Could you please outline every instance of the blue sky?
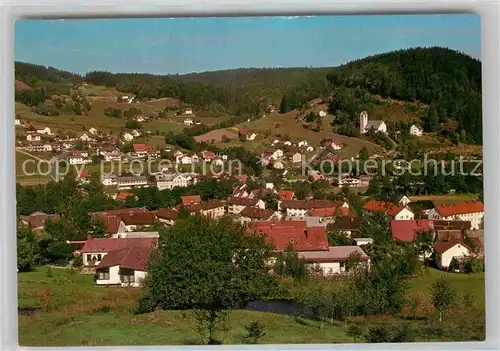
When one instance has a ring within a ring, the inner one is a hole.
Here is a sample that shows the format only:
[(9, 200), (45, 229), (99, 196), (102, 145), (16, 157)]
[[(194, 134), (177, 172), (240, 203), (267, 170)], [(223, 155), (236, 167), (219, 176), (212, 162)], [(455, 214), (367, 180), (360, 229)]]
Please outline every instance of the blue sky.
[(147, 19), (27, 20), (18, 20), (15, 25), (15, 60), (51, 66), (78, 73), (84, 73), (94, 70), (104, 70), (112, 72), (144, 72), (161, 74), (197, 72), (245, 67), (311, 67), (334, 66), (369, 55), (416, 46), (443, 46), (464, 52), (480, 59), (481, 45), (480, 17), (476, 15), (388, 15), (384, 16), (334, 16), (292, 17), (218, 18)]

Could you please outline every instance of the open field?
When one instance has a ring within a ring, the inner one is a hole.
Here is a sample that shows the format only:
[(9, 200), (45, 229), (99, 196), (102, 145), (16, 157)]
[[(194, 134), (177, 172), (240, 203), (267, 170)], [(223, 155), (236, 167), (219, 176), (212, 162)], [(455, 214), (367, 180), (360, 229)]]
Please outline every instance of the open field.
[[(264, 140), (263, 147), (267, 147), (270, 141), (276, 138), (285, 139), (289, 139), (298, 141), (303, 140), (308, 140), (309, 144), (317, 147), (322, 139), (333, 138), (346, 145), (346, 147), (338, 152), (339, 155), (346, 156), (355, 156), (364, 145), (367, 148), (370, 154), (381, 154), (385, 150), (377, 144), (364, 140), (358, 138), (354, 138), (328, 132), (332, 127), (325, 127), (324, 131), (316, 132), (304, 128), (301, 123), (297, 121), (298, 111), (292, 111), (284, 114), (272, 113), (263, 118), (239, 124), (236, 128), (241, 129), (247, 129), (259, 134), (256, 140)], [(331, 116), (325, 117), (331, 120)]]
[[(86, 346), (109, 345), (158, 345), (162, 344), (187, 345), (200, 344), (200, 338), (196, 331), (196, 322), (190, 311), (164, 311), (141, 315), (134, 315), (131, 310), (141, 293), (141, 289), (109, 288), (95, 286), (91, 275), (79, 275), (76, 271), (52, 268), (52, 277), (48, 277), (46, 268), (40, 268), (33, 272), (18, 274), (18, 295), (21, 312), (19, 319), (19, 340), (21, 346), (68, 346), (73, 345)], [(266, 335), (261, 339), (261, 343), (332, 343), (353, 342), (352, 338), (347, 336), (344, 322), (326, 323), (322, 329), (318, 321), (278, 314), (243, 310), (236, 310), (231, 313), (227, 325), (229, 329), (224, 337), (224, 344), (240, 344), (245, 342), (245, 331), (244, 326), (255, 320), (261, 321), (265, 326)], [(438, 324), (433, 315), (415, 320), (406, 320), (399, 317), (387, 317), (353, 318), (348, 324), (355, 323), (361, 326), (400, 323), (410, 323), (417, 330), (416, 341), (448, 341), (459, 340), (461, 334), (479, 340), (484, 337), (484, 315), (481, 323), (481, 310), (468, 313), (478, 313), (478, 316), (472, 315), (458, 317), (453, 311), (449, 313), (449, 321), (445, 318), (442, 324)], [(439, 275), (446, 275), (453, 284), (461, 291), (468, 291), (473, 295), (478, 306), (484, 306), (484, 274), (466, 275), (440, 272), (430, 269), (428, 273), (410, 282), (412, 292), (421, 292), (427, 295), (429, 287)], [(28, 309), (36, 309), (32, 314), (28, 313)], [(430, 332), (436, 329), (440, 332)]]
[(409, 199), (414, 202), (419, 201), (432, 201), (438, 203), (452, 203), (466, 201), (471, 201), (479, 199), (477, 194), (457, 194), (455, 195), (432, 195), (410, 196)]

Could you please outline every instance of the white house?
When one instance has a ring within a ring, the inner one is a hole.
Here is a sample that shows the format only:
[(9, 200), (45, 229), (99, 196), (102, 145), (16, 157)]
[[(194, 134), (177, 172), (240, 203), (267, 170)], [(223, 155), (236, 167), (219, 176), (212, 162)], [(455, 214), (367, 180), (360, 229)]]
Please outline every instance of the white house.
[(185, 165), (192, 164), (193, 162), (191, 157), (187, 155), (183, 155), (176, 158), (176, 162), (177, 164), (181, 164)]
[(362, 111), (360, 115), (360, 132), (361, 134), (365, 134), (370, 131), (372, 130), (375, 132), (387, 133), (387, 127), (384, 121), (378, 120), (373, 120), (369, 121), (368, 118), (368, 114), (366, 111)]
[(214, 157), (216, 158), (212, 159), (211, 164), (215, 165), (216, 166), (222, 166), (224, 165), (224, 161), (220, 158), (218, 157)]
[(394, 198), (394, 203), (398, 204), (402, 206), (407, 206), (411, 201), (407, 196), (403, 195), (396, 195)]
[(185, 115), (193, 115), (193, 111), (192, 108), (186, 108), (184, 112)]
[(322, 110), (318, 113), (319, 117), (320, 117), (322, 118), (327, 116), (327, 112), (323, 110)]
[(360, 260), (360, 264), (364, 264), (370, 267), (370, 259), (366, 253), (358, 246), (330, 246), (328, 250), (308, 251), (299, 251), (298, 256), (304, 259), (308, 268), (318, 271), (324, 276), (329, 276), (343, 274), (347, 273), (345, 264), (351, 255), (359, 255)]
[(291, 157), (292, 164), (293, 163), (300, 163), (302, 160), (302, 154), (298, 152), (294, 153)]
[(276, 169), (282, 169), (284, 168), (284, 164), (280, 161), (275, 161), (273, 164), (273, 168)]
[(307, 146), (308, 144), (308, 142), (304, 140), (305, 141), (300, 141), (297, 145), (298, 147)]
[(123, 138), (124, 140), (129, 142), (133, 140), (134, 138), (135, 137), (131, 134), (127, 132), (126, 131), (123, 135)]
[(462, 243), (454, 242), (435, 242), (434, 246), (436, 265), (441, 269), (447, 270), (449, 268), (450, 264), (453, 259), (459, 260), (470, 254), (470, 249)]
[(89, 133), (93, 135), (95, 135), (99, 133), (99, 131), (95, 128), (93, 127), (89, 129)]
[(105, 186), (116, 186), (117, 184), (117, 177), (116, 175), (112, 175), (104, 174), (101, 178), (101, 183)]
[(191, 118), (186, 118), (186, 120), (185, 118), (183, 122), (184, 124), (185, 125), (189, 126), (193, 125), (193, 119)]
[(88, 135), (87, 133), (83, 133), (80, 137), (79, 139), (82, 141), (89, 141), (91, 139)]
[(417, 136), (419, 137), (423, 135), (423, 130), (419, 127), (413, 124), (410, 128), (409, 133), (411, 134), (409, 135)]
[(145, 176), (126, 176), (122, 177), (117, 177), (117, 182), (118, 190), (122, 190), (129, 189), (137, 187), (146, 187), (148, 186), (147, 177)]
[(142, 134), (140, 132), (134, 129), (134, 131), (133, 129), (131, 133), (134, 137), (138, 137)]
[(40, 126), (42, 127), (37, 127), (36, 132), (40, 134), (44, 134), (51, 135), (51, 130), (50, 128), (45, 126)]
[(15, 126), (21, 126), (22, 124), (21, 120), (17, 118), (15, 118)]
[(480, 200), (475, 202), (467, 202), (452, 204), (444, 204), (437, 206), (429, 211), (428, 215), (428, 219), (433, 220), (444, 220), (467, 221), (471, 223), (471, 229), (476, 230), (480, 229), (483, 221), (484, 215), (484, 205)]
[[(124, 249), (111, 251), (106, 255), (102, 259), (95, 269), (95, 281), (97, 285), (113, 285), (125, 287), (140, 287), (147, 275), (146, 268), (147, 262), (152, 248), (144, 247), (134, 247), (132, 246)], [(116, 239), (120, 241), (125, 239)]]
[(246, 135), (246, 139), (247, 141), (251, 141), (255, 140), (255, 139), (257, 136), (257, 134), (253, 132), (251, 133), (250, 133)]
[(411, 210), (404, 206), (400, 205), (396, 205), (392, 203), (388, 202), (379, 201), (373, 200), (369, 200), (363, 207), (363, 213), (367, 214), (379, 212), (383, 212), (395, 220), (414, 220), (414, 214)]
[(29, 133), (31, 134), (27, 134), (26, 139), (28, 141), (39, 141), (41, 140), (41, 136), (39, 134), (33, 133)]
[(159, 175), (156, 175), (156, 182), (158, 190), (172, 189), (178, 187), (186, 187), (191, 185), (191, 178), (182, 174), (163, 174)]
[(92, 163), (92, 160), (86, 158), (81, 155), (72, 155), (74, 156), (70, 156), (67, 158), (70, 165), (79, 165)]

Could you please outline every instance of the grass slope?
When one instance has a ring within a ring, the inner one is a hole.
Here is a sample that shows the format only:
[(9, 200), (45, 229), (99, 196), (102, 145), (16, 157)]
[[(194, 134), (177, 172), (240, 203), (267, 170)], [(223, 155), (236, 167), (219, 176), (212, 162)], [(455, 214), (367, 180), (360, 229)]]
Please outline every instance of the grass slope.
[[(92, 276), (80, 275), (73, 271), (61, 269), (52, 269), (52, 277), (47, 277), (45, 267), (31, 273), (18, 273), (18, 299), (20, 308), (47, 308), (28, 315), (19, 315), (19, 341), (21, 346), (77, 346), (118, 345), (191, 345), (200, 343), (200, 338), (196, 331), (196, 322), (189, 311), (164, 311), (141, 315), (133, 315), (131, 310), (141, 293), (140, 289), (109, 288), (97, 287), (93, 284)], [(231, 312), (228, 323), (229, 329), (224, 338), (225, 344), (244, 344), (246, 332), (244, 326), (255, 320), (263, 321), (267, 334), (262, 338), (261, 343), (277, 344), (296, 343), (340, 343), (353, 342), (352, 338), (348, 337), (343, 322), (326, 323), (322, 329), (319, 321), (261, 312), (238, 310)], [(386, 317), (356, 318), (348, 321), (364, 327), (386, 324), (390, 327), (397, 323), (411, 323), (418, 331), (416, 341), (450, 341), (478, 339), (484, 338), (484, 309), (467, 313), (467, 317), (448, 313), (442, 324), (437, 324), (435, 315), (431, 314), (419, 319), (410, 321), (397, 317)], [(446, 275), (452, 283), (462, 290), (471, 292), (479, 305), (482, 300), (484, 305), (484, 274), (468, 275), (445, 273), (432, 270), (427, 274), (411, 282), (411, 291), (428, 294), (428, 289), (438, 275)]]

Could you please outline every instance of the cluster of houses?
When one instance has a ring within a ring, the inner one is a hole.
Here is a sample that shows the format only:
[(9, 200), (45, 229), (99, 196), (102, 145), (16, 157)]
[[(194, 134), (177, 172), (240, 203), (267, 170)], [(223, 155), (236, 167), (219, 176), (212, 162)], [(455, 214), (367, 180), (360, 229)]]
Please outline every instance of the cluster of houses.
[[(97, 285), (139, 286), (146, 275), (146, 266), (151, 250), (158, 244), (159, 230), (175, 224), (182, 214), (187, 216), (197, 214), (217, 219), (227, 215), (248, 228), (249, 233), (262, 233), (273, 246), (276, 255), (292, 245), (308, 267), (325, 276), (334, 276), (347, 273), (346, 262), (354, 256), (363, 264), (370, 266), (370, 258), (363, 248), (372, 243), (373, 239), (360, 237), (360, 228), (365, 217), (378, 213), (385, 213), (393, 240), (413, 243), (420, 232), (432, 233), (432, 250), (420, 258), (427, 259), (432, 258), (438, 268), (446, 270), (453, 266), (453, 262), (460, 262), (473, 252), (481, 259), (484, 246), (483, 224), (484, 208), (481, 201), (446, 204), (437, 204), (430, 209), (421, 211), (418, 216), (411, 210), (409, 197), (397, 196), (390, 202), (371, 200), (364, 205), (362, 216), (353, 216), (348, 201), (316, 200), (310, 194), (304, 199), (298, 199), (292, 190), (276, 190), (271, 182), (259, 189), (249, 189), (243, 176), (231, 195), (224, 200), (203, 201), (199, 195), (182, 196), (178, 206), (150, 211), (144, 208), (129, 208), (90, 213), (92, 217), (101, 221), (104, 227), (105, 238), (94, 238), (88, 233), (86, 240), (68, 242), (75, 248), (75, 255), (82, 255), (84, 268), (81, 272), (95, 274)], [(36, 212), (29, 216), (21, 216), (22, 223), (36, 230), (43, 230), (46, 221), (60, 221), (60, 216)], [(180, 174), (156, 179), (165, 189), (177, 186), (184, 186), (195, 180), (187, 175)], [(341, 233), (354, 240), (352, 245), (336, 246), (329, 243), (327, 233), (333, 231)], [(278, 199), (277, 210), (267, 208), (263, 197), (274, 193)], [(120, 201), (135, 196), (132, 192), (121, 191), (114, 197)], [(126, 189), (135, 185), (126, 179), (118, 179), (119, 187)]]

